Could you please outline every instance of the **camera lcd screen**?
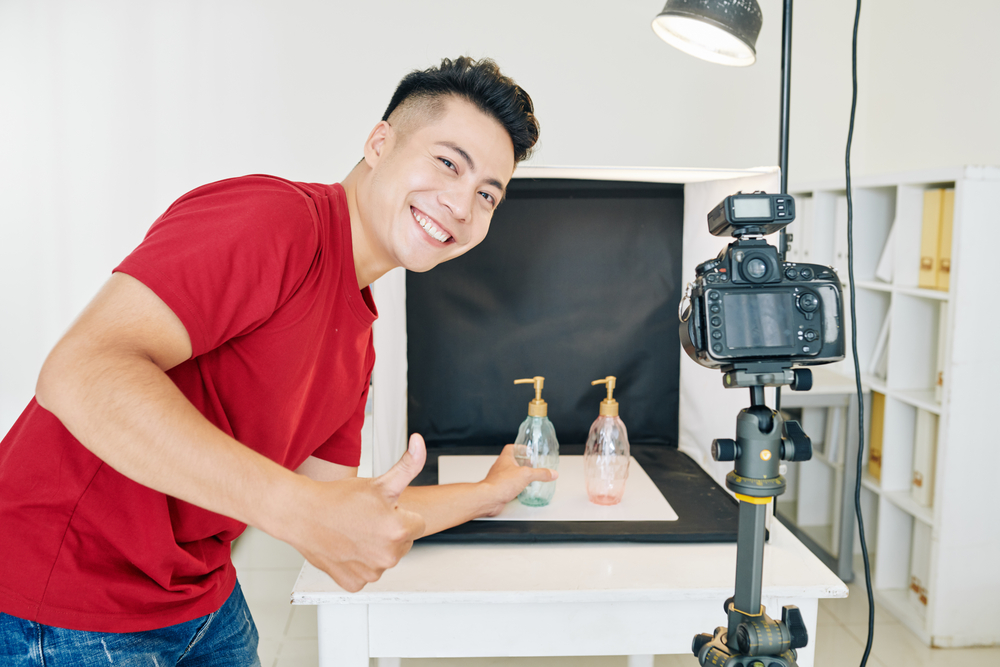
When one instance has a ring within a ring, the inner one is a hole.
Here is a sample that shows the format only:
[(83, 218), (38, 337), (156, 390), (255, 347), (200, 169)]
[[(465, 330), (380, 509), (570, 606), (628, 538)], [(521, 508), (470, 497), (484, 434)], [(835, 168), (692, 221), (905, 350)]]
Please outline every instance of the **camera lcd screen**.
[(733, 213), (734, 219), (757, 218), (772, 218), (771, 201), (769, 197), (735, 197), (732, 199)]
[(736, 293), (724, 294), (725, 330), (727, 344), (730, 349), (771, 348), (791, 347), (795, 344), (793, 316), (794, 306), (792, 293), (767, 292), (754, 294)]

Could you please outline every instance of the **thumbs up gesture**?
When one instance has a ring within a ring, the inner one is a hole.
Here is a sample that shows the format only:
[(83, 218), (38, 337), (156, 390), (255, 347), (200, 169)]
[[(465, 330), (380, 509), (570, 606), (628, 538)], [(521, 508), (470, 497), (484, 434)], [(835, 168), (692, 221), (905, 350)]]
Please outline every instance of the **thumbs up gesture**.
[(304, 519), (296, 529), (297, 534), (285, 539), (298, 549), (313, 565), (329, 574), (341, 587), (350, 592), (360, 591), (367, 583), (378, 580), (384, 571), (394, 566), (411, 548), (414, 540), (424, 534), (425, 522), (422, 516), (398, 507), (399, 496), (423, 467), (427, 456), (424, 441), (418, 434), (410, 438), (408, 450), (390, 470), (375, 479), (352, 478), (331, 482), (317, 482), (303, 478), (311, 493), (304, 494), (307, 506), (298, 509), (298, 515)]
[(410, 436), (407, 450), (392, 468), (374, 480), (375, 484), (382, 488), (394, 503), (398, 500), (403, 491), (421, 471), (426, 460), (426, 445), (421, 435), (415, 433)]

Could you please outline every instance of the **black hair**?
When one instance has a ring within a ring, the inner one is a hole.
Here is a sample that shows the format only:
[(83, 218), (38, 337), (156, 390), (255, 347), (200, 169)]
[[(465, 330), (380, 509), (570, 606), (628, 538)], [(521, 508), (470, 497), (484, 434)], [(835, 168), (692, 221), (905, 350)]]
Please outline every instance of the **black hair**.
[(520, 162), (529, 156), (539, 137), (539, 125), (535, 116), (530, 96), (510, 78), (502, 74), (498, 66), (493, 60), (486, 58), (475, 60), (463, 55), (455, 60), (444, 58), (439, 67), (412, 71), (403, 78), (397, 87), (382, 119), (386, 122), (397, 106), (410, 99), (429, 99), (434, 100), (450, 95), (456, 95), (468, 101), (500, 123), (508, 133), (513, 143), (515, 163)]

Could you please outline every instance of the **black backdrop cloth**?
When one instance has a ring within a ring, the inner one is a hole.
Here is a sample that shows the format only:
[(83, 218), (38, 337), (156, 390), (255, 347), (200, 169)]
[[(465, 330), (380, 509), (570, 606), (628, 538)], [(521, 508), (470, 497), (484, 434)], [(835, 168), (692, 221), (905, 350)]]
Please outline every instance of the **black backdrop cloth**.
[[(584, 443), (606, 389), (590, 382), (612, 374), (617, 377), (616, 397), (633, 446), (651, 452), (642, 467), (670, 464), (683, 472), (693, 498), (711, 488), (726, 508), (735, 507), (724, 492), (688, 458), (677, 451), (680, 346), (676, 313), (682, 287), (683, 185), (670, 184), (548, 179), (513, 179), (481, 246), (424, 274), (407, 273), (408, 431), (423, 434), (431, 452), (430, 466), (442, 450), (464, 453), (495, 453), (514, 440), (534, 393), (530, 385), (514, 387), (513, 379), (545, 376), (544, 399), (561, 445)], [(732, 518), (702, 531), (714, 540), (735, 539), (735, 509)], [(580, 526), (546, 526), (529, 521), (528, 532), (572, 535)], [(621, 539), (630, 539), (638, 522), (619, 522)], [(668, 540), (705, 541), (687, 528)], [(469, 529), (461, 526), (436, 538), (448, 540)], [(655, 447), (674, 449), (658, 456)], [(508, 523), (479, 521), (467, 525)]]

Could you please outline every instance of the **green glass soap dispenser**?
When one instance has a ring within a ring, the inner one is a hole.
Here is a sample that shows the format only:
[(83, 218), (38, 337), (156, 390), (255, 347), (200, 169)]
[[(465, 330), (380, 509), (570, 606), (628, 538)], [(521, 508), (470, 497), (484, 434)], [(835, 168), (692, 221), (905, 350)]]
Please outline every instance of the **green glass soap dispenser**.
[(607, 398), (601, 402), (599, 416), (592, 424), (584, 451), (584, 468), (586, 488), (590, 502), (601, 505), (614, 505), (619, 503), (622, 499), (627, 478), (630, 459), (630, 447), (626, 428), (619, 415), (619, 404), (613, 397), (616, 381), (616, 376), (608, 376), (604, 379), (593, 381), (592, 385), (607, 384)]
[[(515, 443), (515, 457), (519, 465), (557, 470), (559, 462), (559, 446), (554, 427), (547, 416), (547, 404), (541, 397), (545, 377), (537, 376), (529, 379), (516, 379), (514, 384), (534, 384), (535, 398), (528, 404), (528, 416), (519, 428)], [(519, 494), (518, 499), (522, 504), (530, 506), (544, 506), (550, 502), (555, 492), (556, 481), (549, 482), (532, 482)]]

